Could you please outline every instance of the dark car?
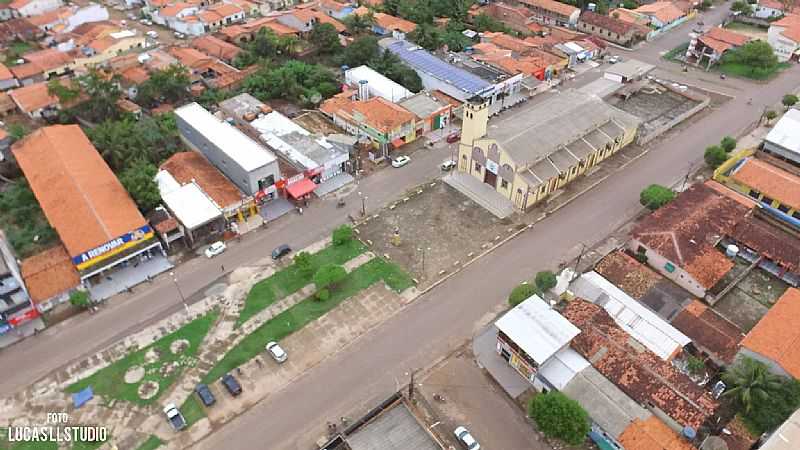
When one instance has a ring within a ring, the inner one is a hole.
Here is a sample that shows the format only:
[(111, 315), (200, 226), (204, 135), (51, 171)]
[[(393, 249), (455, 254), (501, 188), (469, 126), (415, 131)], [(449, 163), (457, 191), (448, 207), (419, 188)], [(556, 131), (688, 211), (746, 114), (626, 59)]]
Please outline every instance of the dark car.
[(204, 406), (209, 407), (213, 405), (216, 400), (209, 388), (206, 384), (198, 384), (195, 389), (195, 392), (201, 400)]
[(272, 252), (272, 260), (276, 260), (280, 259), (291, 252), (291, 248), (286, 244), (282, 244), (274, 249)]
[(222, 377), (221, 381), (224, 386), (233, 397), (237, 396), (242, 393), (242, 388), (238, 381), (231, 374), (227, 374)]
[(448, 143), (454, 143), (459, 141), (460, 137), (460, 132), (454, 132), (447, 136), (446, 141)]

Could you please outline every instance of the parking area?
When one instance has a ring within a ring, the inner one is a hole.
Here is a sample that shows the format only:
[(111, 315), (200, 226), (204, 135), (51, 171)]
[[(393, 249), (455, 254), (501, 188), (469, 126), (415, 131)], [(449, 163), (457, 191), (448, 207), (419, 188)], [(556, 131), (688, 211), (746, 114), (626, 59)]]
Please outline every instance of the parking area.
[[(543, 450), (552, 448), (541, 440), (539, 435), (525, 417), (523, 412), (476, 364), (470, 352), (464, 351), (450, 357), (438, 366), (426, 377), (421, 381), (418, 392), (422, 394), (426, 402), (439, 418), (441, 422), (436, 426), (438, 435), (447, 437), (455, 448), (460, 448), (453, 437), (453, 430), (459, 426), (465, 426), (480, 444), (483, 449), (526, 449)], [(441, 396), (442, 400), (435, 399), (434, 395)]]
[(438, 180), (408, 192), (398, 201), (389, 205), (367, 221), (357, 227), (359, 237), (366, 242), (376, 254), (385, 255), (401, 265), (424, 285), (439, 276), (442, 271), (449, 273), (497, 242), (508, 236), (523, 226), (518, 215), (503, 219), (499, 219), (451, 187)]

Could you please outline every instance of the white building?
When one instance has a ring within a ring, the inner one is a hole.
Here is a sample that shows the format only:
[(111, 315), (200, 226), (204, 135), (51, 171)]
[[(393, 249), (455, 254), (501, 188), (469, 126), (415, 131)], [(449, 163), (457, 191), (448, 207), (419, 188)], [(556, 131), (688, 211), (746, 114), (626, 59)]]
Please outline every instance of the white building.
[(764, 19), (779, 17), (784, 15), (785, 3), (779, 0), (758, 0), (753, 12), (753, 16)]
[(9, 8), (11, 9), (14, 16), (19, 16), (26, 17), (38, 15), (60, 8), (63, 4), (63, 0), (15, 0), (9, 4)]
[(787, 160), (796, 165), (800, 165), (800, 110), (792, 108), (788, 110), (774, 126), (767, 135), (764, 141), (762, 148), (764, 152), (772, 154), (782, 159)]
[(790, 14), (777, 21), (771, 22), (768, 32), (767, 41), (774, 51), (780, 61), (797, 60), (800, 53), (800, 15)]
[(160, 170), (155, 177), (163, 203), (178, 222), (181, 231), (187, 240), (187, 246), (192, 247), (197, 243), (210, 236), (215, 236), (225, 231), (225, 223), (221, 209), (194, 181), (181, 185), (168, 171)]
[(596, 272), (592, 271), (583, 274), (570, 285), (570, 291), (579, 297), (603, 307), (622, 329), (654, 353), (664, 360), (668, 360), (681, 351), (683, 347), (690, 343), (691, 339), (682, 333), (641, 303), (631, 297), (604, 278)]
[(361, 88), (361, 84), (366, 83), (370, 96), (379, 96), (391, 102), (396, 103), (415, 94), (401, 85), (393, 81), (365, 65), (350, 69), (345, 72), (345, 82), (353, 87)]

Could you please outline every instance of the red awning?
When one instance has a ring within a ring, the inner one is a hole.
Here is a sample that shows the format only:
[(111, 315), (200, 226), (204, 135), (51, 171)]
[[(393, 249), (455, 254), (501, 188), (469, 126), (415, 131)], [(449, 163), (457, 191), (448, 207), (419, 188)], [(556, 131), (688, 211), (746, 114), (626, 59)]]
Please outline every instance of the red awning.
[(314, 191), (317, 186), (313, 181), (307, 178), (302, 179), (304, 180), (299, 181), (287, 186), (286, 191), (291, 197), (295, 199), (299, 199), (308, 194)]
[(397, 138), (393, 140), (392, 139), (391, 143), (395, 149), (400, 147), (405, 144), (405, 143), (402, 138)]

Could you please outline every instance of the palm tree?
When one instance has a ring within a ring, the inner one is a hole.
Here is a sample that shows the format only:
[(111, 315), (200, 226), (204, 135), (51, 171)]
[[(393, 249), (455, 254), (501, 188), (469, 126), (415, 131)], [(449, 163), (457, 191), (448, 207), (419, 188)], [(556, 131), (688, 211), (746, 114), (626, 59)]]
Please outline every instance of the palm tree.
[(744, 408), (745, 414), (750, 412), (756, 400), (765, 400), (769, 398), (770, 394), (780, 390), (782, 387), (781, 377), (770, 373), (766, 365), (753, 359), (744, 357), (741, 362), (732, 368), (723, 375), (723, 380), (731, 387), (722, 395), (732, 397)]

